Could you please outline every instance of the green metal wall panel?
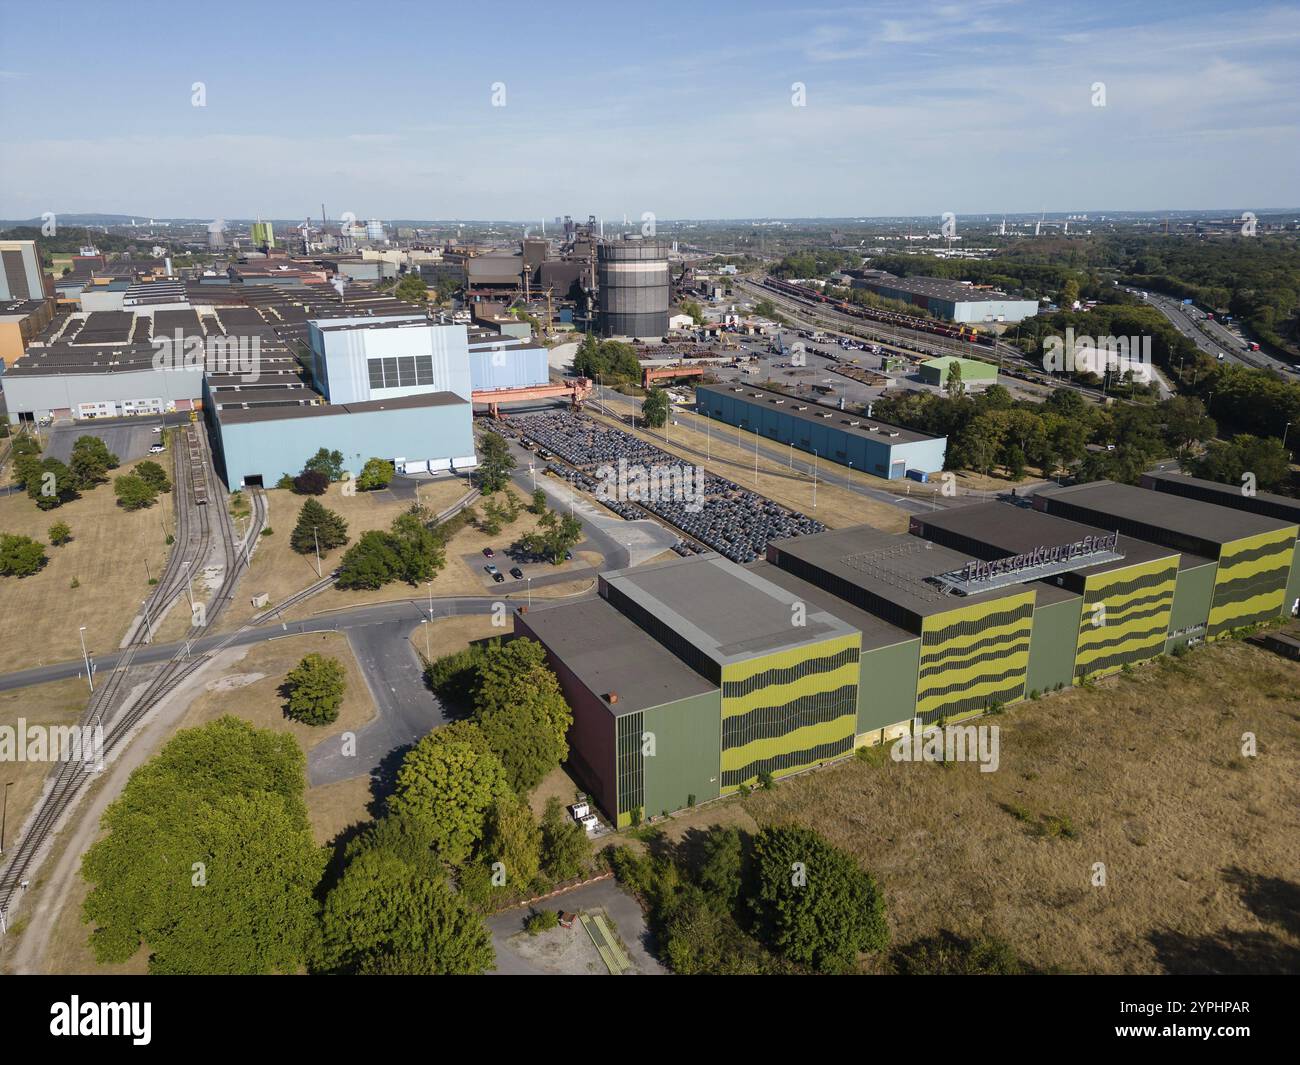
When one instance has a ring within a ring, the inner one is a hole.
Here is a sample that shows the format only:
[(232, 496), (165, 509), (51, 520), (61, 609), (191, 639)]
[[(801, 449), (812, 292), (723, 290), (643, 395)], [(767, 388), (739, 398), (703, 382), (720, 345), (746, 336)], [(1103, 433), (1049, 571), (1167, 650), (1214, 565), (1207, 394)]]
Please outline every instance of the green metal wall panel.
[(718, 797), (720, 793), (721, 692), (716, 690), (660, 706), (644, 712), (644, 728), (654, 736), (654, 754), (643, 758), (645, 814), (652, 816), (686, 807), (692, 794), (697, 803)]
[(919, 637), (890, 646), (881, 647), (863, 652), (860, 664), (861, 669), (856, 728), (859, 735), (910, 720), (914, 716), (921, 641)]
[(1165, 647), (1167, 653), (1176, 647), (1185, 645), (1192, 640), (1205, 639), (1207, 622), (1212, 601), (1217, 567), (1213, 562), (1198, 566), (1181, 569), (1178, 574), (1168, 636)]
[(1026, 691), (1044, 692), (1055, 689), (1058, 684), (1067, 687), (1073, 684), (1076, 645), (1083, 599), (1079, 597), (1039, 606), (1034, 613), (1029, 663), (1026, 678)]

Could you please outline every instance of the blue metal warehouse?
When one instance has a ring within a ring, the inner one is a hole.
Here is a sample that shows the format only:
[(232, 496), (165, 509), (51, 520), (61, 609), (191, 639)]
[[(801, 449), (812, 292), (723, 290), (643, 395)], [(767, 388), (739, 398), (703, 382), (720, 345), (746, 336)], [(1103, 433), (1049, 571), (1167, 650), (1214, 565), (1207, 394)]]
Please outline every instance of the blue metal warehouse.
[(903, 478), (910, 469), (932, 474), (943, 469), (947, 437), (936, 437), (754, 386), (722, 385), (699, 385), (696, 390), (697, 412), (768, 438), (834, 462), (890, 479)]
[(320, 448), (337, 449), (344, 455), (344, 468), (356, 476), (371, 456), (391, 460), (400, 470), (470, 468), (475, 464), (471, 406), (468, 401), (447, 391), (351, 404), (280, 406), (227, 406), (208, 413), (217, 423), (213, 439), (219, 471), (232, 490), (246, 484), (273, 487), (283, 475), (296, 475)]

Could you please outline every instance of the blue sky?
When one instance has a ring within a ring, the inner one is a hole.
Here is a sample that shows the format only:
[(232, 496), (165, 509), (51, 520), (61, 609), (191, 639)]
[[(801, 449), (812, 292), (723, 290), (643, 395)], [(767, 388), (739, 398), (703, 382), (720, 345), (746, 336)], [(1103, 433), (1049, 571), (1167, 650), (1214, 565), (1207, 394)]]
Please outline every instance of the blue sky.
[[(1178, 208), (1256, 209), (1300, 204), (1300, 5), (1184, 2), (1067, 3), (903, 0), (826, 6), (729, 0), (689, 3), (336, 3), (329, 0), (189, 3), (0, 0), (6, 46), (0, 54), (0, 217), (29, 217), (48, 211), (229, 217), (317, 215), (324, 200), (331, 216), (519, 219), (574, 215), (730, 218)], [(206, 85), (206, 107), (191, 106), (192, 84)], [(505, 84), (505, 107), (492, 107), (492, 83)], [(791, 106), (795, 82), (805, 85), (806, 107)], [(1106, 107), (1092, 106), (1095, 82), (1105, 83)]]

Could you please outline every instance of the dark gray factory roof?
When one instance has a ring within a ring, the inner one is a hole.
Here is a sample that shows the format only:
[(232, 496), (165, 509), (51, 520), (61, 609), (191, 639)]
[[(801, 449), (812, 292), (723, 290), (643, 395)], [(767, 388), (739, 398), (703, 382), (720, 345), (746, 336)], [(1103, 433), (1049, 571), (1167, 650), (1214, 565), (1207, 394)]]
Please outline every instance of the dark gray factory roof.
[(819, 404), (809, 400), (751, 385), (699, 384), (696, 388), (697, 397), (702, 393), (715, 393), (764, 406), (800, 420), (838, 430), (888, 445), (894, 445), (936, 439), (931, 435)]
[(861, 609), (779, 567), (764, 561), (747, 568), (764, 580), (777, 585), (797, 598), (838, 618), (862, 634), (862, 652), (913, 640), (919, 637), (875, 615)]
[(853, 628), (824, 610), (807, 611), (802, 626), (792, 623), (797, 596), (714, 553), (709, 553), (603, 574), (603, 580), (684, 638), (690, 644), (721, 666), (851, 633)]
[[(912, 519), (914, 523), (951, 531), (999, 549), (1001, 557), (1031, 552), (1040, 547), (1054, 547), (1075, 543), (1087, 537), (1107, 536), (1116, 530), (1076, 522), (1059, 516), (1001, 502), (989, 502), (918, 515)], [(1178, 550), (1122, 534), (1116, 550), (1123, 558), (1086, 567), (1080, 566), (1075, 572), (1085, 575), (1106, 572), (1180, 554)], [(1188, 553), (1192, 565), (1203, 564), (1209, 560)]]
[(1047, 501), (1059, 500), (1117, 518), (1140, 523), (1212, 544), (1221, 545), (1238, 539), (1280, 530), (1295, 523), (1174, 495), (1108, 481), (1100, 481), (1041, 490), (1035, 494)]
[(798, 559), (872, 595), (921, 617), (942, 613), (970, 605), (1013, 596), (1034, 588), (1033, 584), (1017, 584), (964, 596), (945, 591), (926, 579), (963, 568), (969, 560), (968, 556), (915, 536), (885, 532), (863, 525), (776, 541), (770, 545), (783, 554)]
[[(615, 717), (638, 712), (661, 704), (719, 690), (712, 684), (602, 598), (529, 609), (522, 620)], [(616, 692), (618, 701), (610, 705), (607, 696)]]
[[(276, 408), (261, 407), (250, 409), (223, 407), (217, 415), (223, 424), (242, 424), (291, 418), (337, 416), (347, 414), (373, 413), (378, 411), (449, 406), (467, 404), (466, 400), (451, 392), (431, 392), (403, 397), (346, 404), (321, 404)], [(297, 390), (286, 389), (286, 399), (296, 398)]]
[(866, 277), (868, 283), (881, 285), (909, 293), (956, 302), (977, 302), (1020, 299), (999, 290), (977, 288), (960, 282), (946, 279), (916, 276), (905, 278), (888, 275)]
[(1155, 483), (1155, 491), (1176, 492), (1179, 485), (1213, 496), (1216, 504), (1266, 515), (1300, 524), (1300, 499), (1269, 492), (1257, 492), (1251, 496), (1242, 495), (1240, 484), (1227, 484), (1171, 472), (1153, 471), (1143, 475), (1144, 482), (1148, 479)]

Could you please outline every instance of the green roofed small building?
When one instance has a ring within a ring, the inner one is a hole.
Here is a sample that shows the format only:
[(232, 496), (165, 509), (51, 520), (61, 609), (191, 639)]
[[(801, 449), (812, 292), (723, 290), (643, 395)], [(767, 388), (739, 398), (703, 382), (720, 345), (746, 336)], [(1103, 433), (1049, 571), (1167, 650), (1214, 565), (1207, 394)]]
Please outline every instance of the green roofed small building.
[(966, 391), (978, 391), (997, 383), (998, 377), (998, 366), (983, 361), (950, 356), (945, 356), (923, 362), (919, 367), (919, 376), (924, 383), (943, 388), (948, 386), (952, 364), (957, 364), (960, 368), (961, 379)]

